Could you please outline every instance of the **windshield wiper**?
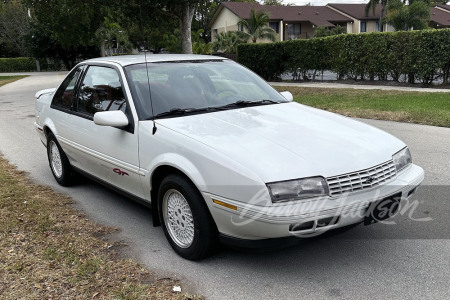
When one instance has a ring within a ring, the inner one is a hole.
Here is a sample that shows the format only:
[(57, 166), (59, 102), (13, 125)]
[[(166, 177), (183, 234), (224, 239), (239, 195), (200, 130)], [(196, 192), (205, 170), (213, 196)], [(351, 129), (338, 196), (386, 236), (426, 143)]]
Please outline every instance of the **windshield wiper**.
[(174, 108), (169, 111), (157, 114), (158, 115), (155, 115), (153, 119), (158, 118), (170, 117), (173, 116), (182, 115), (194, 113), (203, 112), (207, 112), (211, 110), (211, 108), (207, 107), (203, 108), (188, 108), (184, 109), (178, 108)]
[(240, 100), (236, 102), (221, 106), (215, 107), (193, 108), (188, 108), (184, 109), (178, 108), (174, 108), (169, 111), (160, 113), (154, 116), (153, 119), (160, 118), (176, 116), (180, 116), (188, 114), (193, 114), (201, 112), (208, 112), (226, 109), (232, 108), (243, 107), (262, 105), (284, 103), (277, 101), (273, 100), (269, 100), (263, 99), (265, 100), (252, 101), (244, 100)]
[(282, 102), (281, 102), (273, 100), (264, 99), (264, 100), (253, 101), (245, 100), (240, 100), (236, 102), (221, 106), (217, 107), (213, 107), (216, 109), (225, 109), (239, 107), (245, 107), (263, 105), (271, 104), (275, 104), (284, 103)]

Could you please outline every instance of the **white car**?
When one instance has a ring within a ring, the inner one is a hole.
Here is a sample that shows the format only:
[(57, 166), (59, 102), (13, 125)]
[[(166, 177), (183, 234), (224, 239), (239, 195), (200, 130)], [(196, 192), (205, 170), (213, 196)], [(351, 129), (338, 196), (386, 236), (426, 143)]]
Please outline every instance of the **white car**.
[(55, 178), (62, 186), (71, 184), (74, 172), (85, 174), (152, 208), (154, 225), (161, 224), (169, 243), (178, 254), (187, 259), (196, 260), (209, 255), (219, 241), (241, 246), (261, 245), (280, 242), (278, 238), (316, 235), (324, 231), (362, 222), (368, 224), (388, 218), (398, 212), (399, 200), (409, 198), (424, 178), (423, 169), (412, 163), (410, 152), (403, 142), (385, 132), (348, 118), (293, 102), (290, 92), (279, 93), (254, 73), (234, 62), (221, 57), (189, 55), (138, 55), (92, 59), (81, 63), (72, 70), (58, 88), (37, 92), (35, 127), (47, 149), (49, 164)]

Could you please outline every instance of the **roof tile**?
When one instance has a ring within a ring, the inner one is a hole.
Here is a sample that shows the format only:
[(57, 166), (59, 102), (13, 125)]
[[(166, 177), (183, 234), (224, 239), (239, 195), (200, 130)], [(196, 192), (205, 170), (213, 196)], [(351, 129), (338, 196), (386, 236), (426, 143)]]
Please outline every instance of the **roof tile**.
[[(432, 7), (431, 9), (430, 7), (430, 20), (435, 23), (440, 25), (442, 27), (450, 27), (450, 10), (447, 12), (437, 8)], [(449, 6), (450, 8), (450, 5), (448, 5)]]
[(381, 17), (381, 12), (382, 8), (380, 4), (377, 4), (376, 8), (375, 9), (375, 14), (371, 8), (369, 11), (367, 16), (365, 12), (366, 4), (345, 4), (333, 3), (329, 3), (328, 6), (332, 7), (356, 19), (361, 20), (379, 20)]
[(439, 7), (446, 10), (450, 11), (450, 5), (438, 5), (438, 7)]

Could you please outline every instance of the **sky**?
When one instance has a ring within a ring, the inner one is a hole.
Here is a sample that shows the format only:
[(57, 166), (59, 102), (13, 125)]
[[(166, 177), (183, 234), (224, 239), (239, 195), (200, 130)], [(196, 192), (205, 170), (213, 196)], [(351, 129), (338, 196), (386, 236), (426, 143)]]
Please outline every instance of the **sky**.
[(369, 1), (367, 0), (328, 0), (330, 1), (322, 0), (283, 0), (283, 4), (287, 4), (300, 5), (298, 6), (304, 5), (310, 3), (311, 5), (318, 6), (323, 6), (327, 4), (328, 3), (366, 3)]
[(310, 3), (311, 5), (318, 6), (322, 6), (327, 4), (328, 3), (366, 3), (369, 1), (361, 0), (328, 0), (330, 1), (322, 0), (284, 0), (283, 3), (283, 4), (287, 4), (300, 5), (298, 6), (304, 5)]

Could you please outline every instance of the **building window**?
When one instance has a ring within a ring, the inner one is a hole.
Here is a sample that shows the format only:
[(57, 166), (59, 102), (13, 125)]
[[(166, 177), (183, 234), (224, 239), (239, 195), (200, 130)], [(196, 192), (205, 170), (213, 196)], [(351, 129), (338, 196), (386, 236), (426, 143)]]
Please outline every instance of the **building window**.
[(295, 24), (288, 24), (288, 36), (292, 39), (293, 39), (301, 34), (301, 24), (297, 23)]
[(360, 32), (366, 32), (366, 22), (361, 22), (360, 25)]
[(242, 32), (244, 31), (244, 26), (241, 24), (238, 25), (238, 30)]
[(269, 24), (270, 28), (271, 28), (277, 33), (279, 33), (279, 23), (277, 22), (269, 22)]

